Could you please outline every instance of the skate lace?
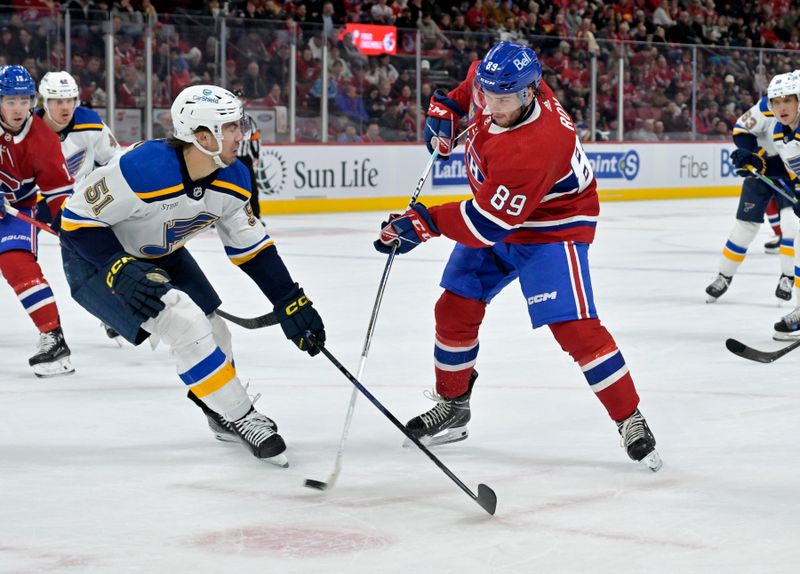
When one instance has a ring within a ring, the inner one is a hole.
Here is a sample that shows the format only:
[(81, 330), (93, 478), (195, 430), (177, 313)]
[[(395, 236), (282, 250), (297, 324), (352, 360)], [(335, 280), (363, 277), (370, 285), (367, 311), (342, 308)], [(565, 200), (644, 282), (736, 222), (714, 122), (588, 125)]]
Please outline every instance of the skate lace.
[(450, 412), (450, 405), (447, 399), (433, 392), (427, 390), (423, 393), (426, 398), (438, 402), (435, 406), (424, 414), (419, 416), (427, 428), (438, 425), (441, 422), (446, 419)]
[(39, 341), (37, 347), (37, 354), (42, 353), (46, 353), (52, 350), (57, 344), (57, 337), (50, 332), (45, 333), (41, 333)]
[(718, 275), (716, 279), (712, 283), (712, 287), (716, 290), (720, 290), (725, 288), (729, 285), (729, 281), (724, 277), (722, 275)]
[(636, 441), (646, 436), (645, 425), (644, 419), (640, 414), (636, 413), (621, 423), (620, 430), (620, 446), (627, 447)]
[(243, 437), (251, 444), (259, 445), (275, 434), (273, 423), (269, 418), (256, 411), (254, 411), (242, 419), (231, 424), (235, 425)]
[(788, 326), (793, 326), (797, 325), (800, 321), (800, 305), (787, 315), (782, 318), (782, 321)]

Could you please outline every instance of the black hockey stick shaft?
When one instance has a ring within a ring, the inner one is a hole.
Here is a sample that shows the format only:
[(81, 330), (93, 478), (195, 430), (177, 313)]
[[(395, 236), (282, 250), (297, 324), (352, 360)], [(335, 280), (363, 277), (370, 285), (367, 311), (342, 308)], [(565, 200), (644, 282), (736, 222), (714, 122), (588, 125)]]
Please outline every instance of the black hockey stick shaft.
[(249, 318), (244, 318), (236, 316), (217, 308), (216, 314), (232, 323), (248, 329), (256, 329), (275, 325), (280, 322), (274, 312), (271, 312), (257, 317)]
[(311, 332), (307, 330), (306, 334), (310, 342), (315, 345), (360, 392), (380, 411), (410, 440), (431, 459), (438, 468), (442, 471), (489, 514), (494, 515), (496, 509), (497, 499), (493, 490), (485, 484), (479, 484), (477, 495), (468, 487), (424, 445), (415, 437), (407, 431), (403, 424), (335, 358), (327, 348), (315, 338)]
[(775, 191), (793, 204), (793, 205), (798, 203), (798, 199), (791, 193), (789, 191), (778, 185), (770, 178), (760, 173), (752, 166), (747, 166), (747, 168), (755, 177), (759, 179)]
[(762, 363), (771, 363), (792, 351), (800, 346), (800, 340), (792, 342), (791, 344), (774, 351), (761, 351), (748, 346), (735, 339), (730, 338), (726, 340), (726, 348), (735, 355), (754, 361)]

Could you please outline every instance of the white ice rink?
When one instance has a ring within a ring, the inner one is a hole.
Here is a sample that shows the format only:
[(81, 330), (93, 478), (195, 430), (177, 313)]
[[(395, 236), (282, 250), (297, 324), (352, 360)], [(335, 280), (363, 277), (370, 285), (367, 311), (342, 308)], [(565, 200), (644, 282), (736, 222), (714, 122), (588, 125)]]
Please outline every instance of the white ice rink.
[[(107, 339), (95, 320), (70, 299), (54, 239), (42, 236), (41, 261), (56, 294), (77, 375), (37, 381), (27, 364), (38, 335), (8, 285), (0, 283), (0, 573), (453, 573), (800, 573), (800, 350), (769, 365), (748, 362), (727, 352), (723, 341), (732, 336), (759, 348), (774, 349), (771, 324), (794, 307), (773, 297), (780, 272), (777, 257), (763, 254), (764, 226), (727, 294), (713, 306), (705, 303), (704, 287), (715, 277), (719, 255), (733, 221), (736, 199), (604, 203), (597, 239), (589, 254), (600, 317), (618, 341), (642, 397), (641, 408), (657, 438), (665, 467), (655, 474), (630, 462), (618, 443), (617, 430), (569, 357), (559, 349), (546, 328), (532, 332), (518, 285), (513, 284), (490, 305), (483, 328), (469, 440), (436, 449), (439, 458), (473, 490), (483, 481), (499, 496), (496, 516), (488, 516), (419, 451), (400, 448), (404, 436), (365, 398), (359, 398), (338, 485), (326, 494), (302, 487), (305, 478), (326, 480), (332, 469), (352, 386), (322, 355), (311, 360), (286, 341), (279, 326), (251, 332), (232, 326), (238, 373), (261, 397), (257, 407), (276, 420), (287, 443), (291, 468), (281, 469), (256, 460), (239, 445), (214, 441), (201, 412), (188, 401), (166, 348), (118, 347)], [(325, 319), (330, 350), (355, 373), (384, 258), (370, 246), (382, 213), (270, 217), (266, 223), (294, 277), (303, 285)], [(391, 275), (363, 381), (402, 422), (433, 405), (421, 393), (432, 385), (433, 306), (439, 294), (438, 279), (452, 244), (439, 238), (398, 259)], [(188, 245), (220, 292), (225, 310), (250, 317), (272, 310), (247, 277), (226, 259), (215, 233), (209, 232)]]

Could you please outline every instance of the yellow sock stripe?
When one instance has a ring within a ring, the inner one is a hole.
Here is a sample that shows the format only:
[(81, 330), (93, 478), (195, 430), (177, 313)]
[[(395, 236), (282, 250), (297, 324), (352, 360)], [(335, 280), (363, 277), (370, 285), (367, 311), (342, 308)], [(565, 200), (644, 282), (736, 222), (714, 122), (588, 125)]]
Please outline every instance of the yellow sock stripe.
[(794, 282), (794, 286), (797, 288), (800, 288), (800, 277), (795, 276)]
[(235, 370), (230, 362), (226, 362), (218, 371), (202, 382), (189, 388), (197, 397), (202, 398), (220, 389), (235, 377)]
[(781, 246), (779, 249), (779, 255), (783, 255), (791, 257), (794, 257), (795, 253), (795, 251), (793, 247), (789, 247)]
[(726, 247), (723, 250), (723, 256), (728, 259), (735, 262), (742, 262), (745, 258), (745, 254), (739, 254), (732, 251)]

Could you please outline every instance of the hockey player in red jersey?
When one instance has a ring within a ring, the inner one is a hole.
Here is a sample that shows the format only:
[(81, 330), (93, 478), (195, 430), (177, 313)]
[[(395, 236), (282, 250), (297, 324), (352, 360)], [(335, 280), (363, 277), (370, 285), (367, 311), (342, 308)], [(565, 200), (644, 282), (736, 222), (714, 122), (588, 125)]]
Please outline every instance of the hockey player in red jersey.
[(429, 208), (418, 203), (401, 215), (391, 215), (374, 247), (387, 253), (397, 241), (399, 254), (442, 234), (458, 242), (441, 277), (444, 291), (435, 307), (436, 333), (434, 350), (437, 403), (431, 410), (410, 420), (405, 428), (422, 441), (433, 445), (465, 439), (470, 415), (469, 399), (477, 376), (478, 333), (488, 302), (508, 284), (519, 278), (533, 328), (547, 325), (564, 351), (569, 352), (617, 427), (628, 455), (656, 472), (661, 466), (655, 439), (638, 407), (639, 399), (631, 376), (616, 343), (600, 321), (594, 306), (587, 250), (594, 237), (599, 207), (593, 170), (581, 146), (572, 121), (541, 77), (541, 67), (533, 49), (501, 41), (481, 61), (472, 63), (466, 79), (448, 94), (433, 94), (424, 133), (430, 152), (436, 145), (441, 156), (447, 156), (455, 146), (456, 123), (469, 109), (469, 124), (465, 155), (472, 199)]
[(6, 213), (6, 202), (27, 216), (35, 216), (38, 189), (45, 198), (51, 221), (57, 221), (62, 204), (72, 192), (73, 182), (64, 161), (58, 136), (45, 125), (40, 118), (31, 114), (36, 88), (34, 81), (25, 68), (16, 66), (0, 66), (0, 270), (40, 332), (40, 340), (35, 354), (28, 360), (36, 376), (45, 377), (70, 374), (74, 372), (70, 359), (70, 351), (64, 339), (54, 295), (37, 262), (37, 228)]

